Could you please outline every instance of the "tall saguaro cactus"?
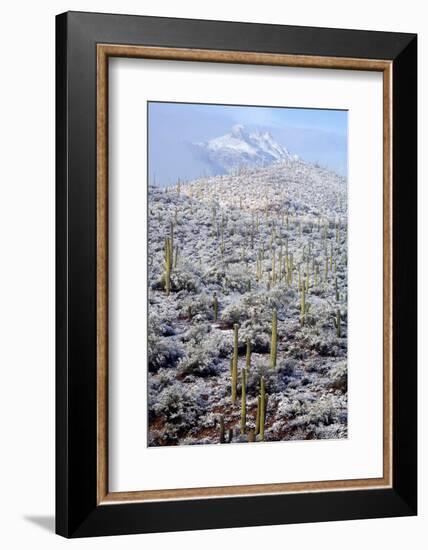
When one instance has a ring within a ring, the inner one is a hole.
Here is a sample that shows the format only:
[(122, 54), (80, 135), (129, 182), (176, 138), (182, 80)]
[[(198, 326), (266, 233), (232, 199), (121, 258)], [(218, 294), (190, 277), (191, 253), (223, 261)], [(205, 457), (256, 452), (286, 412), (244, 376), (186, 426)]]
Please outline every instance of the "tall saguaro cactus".
[(234, 331), (234, 347), (232, 365), (232, 403), (235, 404), (237, 395), (237, 385), (238, 353), (238, 333), (239, 325), (235, 323), (233, 327)]
[(275, 253), (275, 249), (272, 249), (272, 261), (271, 276), (272, 286), (274, 286), (276, 281), (276, 264)]
[(258, 256), (256, 263), (256, 276), (257, 282), (260, 282), (262, 279), (263, 274), (262, 255), (261, 251), (259, 251)]
[(225, 431), (224, 416), (222, 415), (220, 415), (220, 443), (223, 444), (225, 443)]
[(341, 316), (340, 309), (337, 309), (336, 314), (336, 315), (334, 318), (334, 323), (336, 330), (336, 334), (338, 338), (341, 338)]
[(246, 341), (246, 365), (247, 373), (249, 372), (251, 365), (251, 342), (249, 338), (247, 338)]
[(270, 361), (270, 365), (272, 369), (276, 369), (277, 353), (277, 310), (275, 309), (273, 310), (272, 319), (272, 329), (271, 340)]
[(164, 247), (164, 264), (165, 268), (164, 275), (164, 288), (168, 297), (170, 293), (171, 281), (171, 276), (173, 257), (172, 259), (173, 254), (172, 250), (172, 242), (170, 237), (166, 237)]
[(213, 308), (214, 318), (214, 322), (217, 322), (218, 316), (218, 301), (217, 294), (218, 293), (214, 292), (213, 297)]
[(174, 224), (172, 220), (170, 222), (170, 240), (171, 252), (171, 256), (172, 258), (172, 253), (174, 249)]
[(244, 367), (241, 374), (241, 382), (242, 386), (241, 391), (241, 422), (240, 427), (242, 435), (245, 434), (246, 428), (246, 393), (247, 375), (247, 371)]
[(261, 440), (264, 441), (265, 424), (266, 404), (265, 381), (262, 375), (260, 382), (260, 409), (259, 414), (260, 422), (259, 431)]
[(302, 327), (303, 327), (305, 323), (306, 309), (306, 294), (305, 289), (303, 286), (301, 289), (300, 318), (300, 323)]
[(255, 424), (255, 435), (259, 434), (260, 428), (260, 414), (261, 398), (259, 394), (257, 397), (257, 406)]

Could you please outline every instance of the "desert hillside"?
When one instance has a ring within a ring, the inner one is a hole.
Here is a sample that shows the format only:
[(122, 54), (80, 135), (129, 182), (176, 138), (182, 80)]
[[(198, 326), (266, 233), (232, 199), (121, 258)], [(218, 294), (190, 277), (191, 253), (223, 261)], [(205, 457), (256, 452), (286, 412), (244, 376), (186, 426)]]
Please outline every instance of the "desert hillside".
[(304, 439), (345, 438), (347, 433), (347, 179), (315, 165), (290, 157), (264, 167), (238, 168), (228, 175), (206, 178), (165, 188), (149, 186), (149, 236), (148, 249), (149, 289), (148, 343), (149, 442), (150, 446)]

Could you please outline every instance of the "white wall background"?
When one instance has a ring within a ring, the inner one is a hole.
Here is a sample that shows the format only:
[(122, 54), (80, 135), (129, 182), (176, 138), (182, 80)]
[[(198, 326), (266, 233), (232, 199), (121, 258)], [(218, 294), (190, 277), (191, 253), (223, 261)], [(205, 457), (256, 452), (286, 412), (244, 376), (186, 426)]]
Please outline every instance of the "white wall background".
[[(0, 19), (1, 61), (0, 97), (0, 366), (2, 375), (0, 388), (0, 545), (9, 550), (21, 548), (59, 548), (71, 543), (76, 548), (137, 548), (143, 545), (159, 548), (194, 549), (202, 545), (208, 549), (238, 545), (249, 550), (272, 544), (279, 547), (322, 548), (351, 550), (381, 545), (389, 550), (424, 547), (428, 528), (428, 487), (425, 472), (420, 470), (420, 517), (411, 518), (272, 527), (66, 541), (53, 534), (54, 490), (54, 15), (67, 10), (80, 10), (316, 26), (371, 29), (419, 33), (419, 70), (420, 98), (425, 90), (428, 24), (423, 4), (418, 0), (409, 0), (405, 3), (390, 0), (347, 2), (341, 0), (292, 2), (236, 0), (232, 2), (223, 0), (208, 3), (197, 0), (147, 0), (143, 3), (135, 0), (47, 1), (8, 2), (3, 5)], [(425, 168), (422, 156), (427, 119), (426, 110), (421, 102), (419, 110), (420, 130), (420, 197), (420, 282), (426, 277), (422, 252), (425, 242), (425, 230), (422, 214), (428, 207), (426, 193), (423, 188)], [(426, 429), (427, 407), (422, 397), (427, 390), (425, 372), (420, 368), (420, 465), (426, 462), (426, 439), (421, 436)], [(424, 364), (423, 311), (428, 305), (421, 287), (419, 296), (420, 312), (420, 366)]]

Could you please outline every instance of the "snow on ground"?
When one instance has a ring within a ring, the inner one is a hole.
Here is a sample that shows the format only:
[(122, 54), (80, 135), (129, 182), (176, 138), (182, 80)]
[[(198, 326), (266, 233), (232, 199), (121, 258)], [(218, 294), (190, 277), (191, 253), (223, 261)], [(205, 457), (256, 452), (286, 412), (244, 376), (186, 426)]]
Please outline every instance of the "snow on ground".
[[(347, 199), (346, 180), (329, 171), (293, 158), (263, 168), (243, 169), (234, 174), (202, 179), (164, 189), (153, 186), (149, 187), (149, 273), (148, 372), (149, 446), (220, 443), (223, 423), (226, 442), (267, 441), (298, 439), (346, 438), (347, 434)], [(261, 376), (264, 380), (267, 395), (265, 412), (264, 435), (255, 432)], [(238, 325), (237, 398), (232, 402), (231, 359), (234, 353), (234, 325)], [(242, 369), (246, 367), (247, 339), (251, 347), (251, 360), (247, 372), (244, 427), (241, 427)], [(275, 311), (277, 316), (277, 358), (275, 366), (271, 366), (272, 319)], [(166, 291), (166, 248), (171, 258), (170, 293)], [(216, 319), (214, 300), (218, 303)]]

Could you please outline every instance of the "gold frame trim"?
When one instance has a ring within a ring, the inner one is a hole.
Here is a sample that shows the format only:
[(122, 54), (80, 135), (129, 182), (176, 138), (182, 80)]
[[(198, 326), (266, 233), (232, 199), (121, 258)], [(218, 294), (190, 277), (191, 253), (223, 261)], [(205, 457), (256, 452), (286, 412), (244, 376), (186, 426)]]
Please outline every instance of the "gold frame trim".
[[(153, 501), (173, 499), (177, 500), (203, 498), (214, 498), (304, 492), (388, 488), (392, 486), (392, 301), (392, 61), (329, 57), (175, 48), (97, 44), (97, 246), (97, 505), (104, 505), (114, 503)], [(370, 479), (341, 480), (232, 486), (121, 492), (109, 492), (108, 487), (108, 61), (109, 57), (125, 57), (155, 59), (303, 67), (351, 70), (378, 71), (383, 73), (383, 382), (383, 477)]]

